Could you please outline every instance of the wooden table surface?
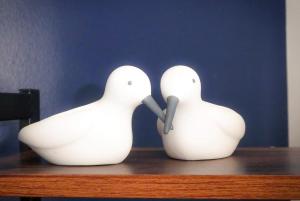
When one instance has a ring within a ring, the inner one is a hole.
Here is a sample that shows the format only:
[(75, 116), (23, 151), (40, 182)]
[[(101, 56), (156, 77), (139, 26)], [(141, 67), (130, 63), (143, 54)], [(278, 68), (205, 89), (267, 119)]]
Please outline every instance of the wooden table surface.
[(46, 163), (39, 164), (32, 153), (28, 152), (18, 155), (4, 157), (0, 158), (0, 196), (58, 197), (128, 198), (185, 198), (218, 199), (300, 199), (300, 148), (239, 148), (232, 156), (224, 159), (201, 161), (181, 161), (168, 158), (162, 150), (154, 149), (134, 149), (123, 163), (116, 165), (78, 167), (57, 166)]

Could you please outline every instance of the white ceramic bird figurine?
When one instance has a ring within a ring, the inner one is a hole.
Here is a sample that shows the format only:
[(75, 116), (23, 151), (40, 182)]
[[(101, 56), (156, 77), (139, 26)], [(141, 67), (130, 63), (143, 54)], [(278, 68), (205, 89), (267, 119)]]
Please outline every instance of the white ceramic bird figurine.
[[(215, 159), (230, 156), (236, 148), (240, 140), (244, 136), (245, 130), (245, 123), (242, 117), (236, 112), (231, 109), (221, 106), (206, 102), (201, 99), (201, 84), (199, 76), (192, 68), (184, 66), (174, 66), (166, 71), (161, 78), (161, 90), (163, 98), (167, 103), (167, 107), (165, 121), (158, 120), (157, 123), (158, 130), (161, 135), (165, 151), (170, 157), (185, 160), (194, 160)], [(173, 129), (170, 128), (172, 123)]]
[(151, 94), (151, 85), (148, 77), (141, 69), (131, 66), (122, 66), (113, 71), (110, 75), (107, 81), (103, 97), (98, 101), (64, 112), (55, 115), (25, 127), (19, 132), (19, 140), (31, 147), (36, 152), (45, 159), (53, 164), (64, 165), (97, 165), (114, 164), (122, 162), (130, 152), (132, 145), (132, 125), (131, 127), (132, 116), (135, 108), (143, 102), (162, 118), (163, 113), (152, 97)]

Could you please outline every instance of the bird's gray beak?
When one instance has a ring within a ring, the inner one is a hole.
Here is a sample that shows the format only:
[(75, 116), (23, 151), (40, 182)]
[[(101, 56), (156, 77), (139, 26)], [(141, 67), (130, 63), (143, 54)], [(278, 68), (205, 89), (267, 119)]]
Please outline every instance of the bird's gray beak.
[(165, 118), (165, 114), (164, 113), (160, 107), (151, 95), (147, 96), (147, 97), (143, 99), (142, 103), (146, 105), (152, 112), (156, 114), (161, 121), (164, 122)]
[(170, 130), (172, 126), (172, 122), (176, 111), (177, 105), (179, 101), (179, 99), (175, 96), (168, 96), (167, 99), (167, 106), (165, 122), (164, 127), (164, 133), (167, 134)]

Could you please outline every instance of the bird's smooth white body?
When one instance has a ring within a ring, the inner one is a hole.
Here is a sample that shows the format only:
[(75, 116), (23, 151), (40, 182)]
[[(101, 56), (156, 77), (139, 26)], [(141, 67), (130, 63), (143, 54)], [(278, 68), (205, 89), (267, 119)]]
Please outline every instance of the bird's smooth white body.
[(201, 86), (200, 79), (194, 70), (188, 67), (182, 66), (175, 66), (175, 67), (168, 69), (164, 74), (161, 81), (161, 88), (163, 96), (166, 100), (169, 95), (178, 97), (179, 101), (173, 121), (173, 130), (170, 130), (168, 134), (164, 134), (164, 123), (158, 119), (157, 124), (157, 128), (162, 138), (164, 149), (169, 156), (176, 159), (189, 160), (199, 160), (223, 158), (231, 155), (236, 148), (240, 140), (244, 136), (245, 130), (245, 123), (242, 117), (236, 112), (231, 109), (203, 101), (200, 94)]
[(105, 92), (102, 98), (96, 102), (64, 112), (60, 113), (28, 126), (22, 129), (19, 134), (19, 140), (31, 147), (32, 149), (49, 162), (60, 165), (97, 165), (114, 164), (122, 162), (128, 155), (132, 146), (132, 127), (131, 123), (133, 113), (136, 107), (141, 104), (142, 99), (151, 94), (151, 89), (150, 80), (144, 72), (137, 68), (129, 66), (123, 66), (112, 72), (107, 82)]

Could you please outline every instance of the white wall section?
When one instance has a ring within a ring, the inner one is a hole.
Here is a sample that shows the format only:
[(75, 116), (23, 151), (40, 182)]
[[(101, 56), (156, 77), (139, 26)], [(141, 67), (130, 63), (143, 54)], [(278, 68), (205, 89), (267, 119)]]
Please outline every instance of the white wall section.
[(288, 117), (289, 121), (288, 125), (289, 129), (289, 146), (293, 147), (300, 146), (300, 0), (286, 0), (286, 27), (287, 49), (287, 63), (288, 97)]

